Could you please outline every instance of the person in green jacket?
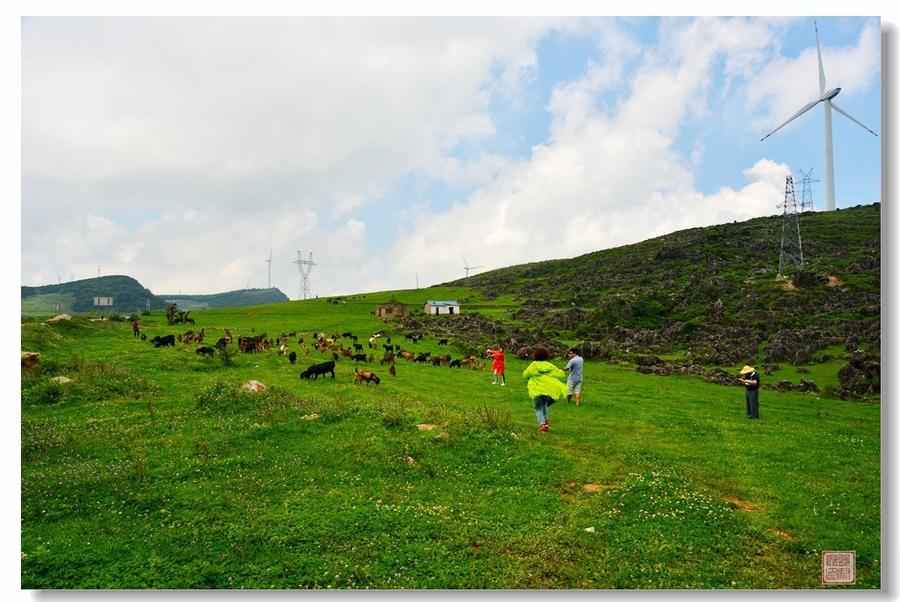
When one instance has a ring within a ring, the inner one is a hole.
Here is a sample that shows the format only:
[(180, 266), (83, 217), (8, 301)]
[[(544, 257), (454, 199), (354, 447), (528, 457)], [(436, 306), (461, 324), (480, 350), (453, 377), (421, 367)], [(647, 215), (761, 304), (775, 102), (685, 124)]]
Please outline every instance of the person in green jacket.
[(544, 347), (537, 347), (533, 353), (534, 361), (523, 371), (523, 376), (526, 380), (528, 393), (532, 400), (540, 431), (548, 432), (548, 407), (567, 394), (568, 389), (565, 383), (566, 373), (556, 366), (548, 361), (549, 353)]

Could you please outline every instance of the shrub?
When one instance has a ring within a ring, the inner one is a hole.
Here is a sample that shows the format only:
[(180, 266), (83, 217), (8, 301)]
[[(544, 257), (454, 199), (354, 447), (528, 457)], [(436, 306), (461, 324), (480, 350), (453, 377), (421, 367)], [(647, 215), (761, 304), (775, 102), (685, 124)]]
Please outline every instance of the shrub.
[(84, 398), (91, 401), (107, 399), (113, 397), (123, 397), (140, 398), (144, 393), (156, 391), (157, 387), (147, 379), (121, 366), (104, 362), (96, 363), (88, 363), (80, 357), (74, 363), (76, 369), (83, 377), (80, 381), (79, 391)]
[(503, 408), (489, 407), (486, 403), (475, 408), (474, 413), (471, 415), (473, 419), (474, 425), (483, 426), (490, 430), (500, 430), (507, 431), (511, 428), (512, 422), (511, 416), (509, 411)]
[(217, 347), (217, 356), (224, 367), (232, 367), (235, 363), (234, 359), (238, 353), (236, 349), (227, 345), (221, 347)]
[(238, 386), (236, 383), (219, 380), (202, 390), (196, 397), (196, 404), (198, 408), (213, 409), (230, 408), (239, 402)]
[(23, 390), (22, 395), (22, 402), (27, 405), (48, 404), (55, 404), (63, 401), (65, 397), (65, 393), (62, 386), (57, 382), (47, 379), (39, 379), (31, 386)]
[(410, 420), (404, 401), (401, 399), (387, 401), (382, 407), (381, 416), (384, 424), (389, 427), (399, 427), (406, 423)]

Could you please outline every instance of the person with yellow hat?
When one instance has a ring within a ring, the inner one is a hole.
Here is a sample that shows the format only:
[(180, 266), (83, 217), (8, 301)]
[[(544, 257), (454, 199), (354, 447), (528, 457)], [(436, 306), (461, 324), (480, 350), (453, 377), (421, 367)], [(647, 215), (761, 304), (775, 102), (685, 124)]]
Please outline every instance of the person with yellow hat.
[(741, 369), (739, 381), (745, 385), (745, 393), (746, 413), (748, 419), (759, 419), (759, 403), (758, 392), (760, 379), (758, 374), (753, 367), (746, 365)]

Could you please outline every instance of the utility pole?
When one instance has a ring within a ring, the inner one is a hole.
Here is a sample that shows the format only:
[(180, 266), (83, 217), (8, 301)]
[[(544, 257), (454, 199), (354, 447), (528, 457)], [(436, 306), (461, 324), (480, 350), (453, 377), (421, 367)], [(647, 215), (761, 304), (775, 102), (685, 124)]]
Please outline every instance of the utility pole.
[(298, 260), (293, 263), (299, 264), (298, 265), (300, 276), (300, 299), (307, 299), (310, 295), (309, 278), (312, 267), (315, 265), (312, 260), (312, 252), (309, 253), (309, 260), (303, 260), (301, 251), (298, 250)]
[(271, 272), (272, 252), (270, 247), (270, 254), (268, 259), (266, 260), (268, 264), (268, 288), (271, 289)]
[(800, 233), (799, 214), (795, 196), (792, 175), (787, 175), (786, 180), (784, 203), (779, 207), (783, 208), (782, 233), (778, 275), (783, 277), (785, 269), (789, 263), (794, 265), (797, 272), (802, 272), (804, 268), (804, 262), (802, 248), (802, 241)]

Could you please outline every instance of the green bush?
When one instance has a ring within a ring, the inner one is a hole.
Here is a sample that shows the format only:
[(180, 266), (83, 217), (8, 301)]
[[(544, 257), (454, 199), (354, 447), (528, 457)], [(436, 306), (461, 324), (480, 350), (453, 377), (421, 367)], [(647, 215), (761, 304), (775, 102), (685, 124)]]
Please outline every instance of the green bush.
[(24, 405), (55, 404), (65, 400), (65, 392), (62, 387), (58, 382), (47, 379), (39, 379), (30, 387), (23, 389), (22, 394), (22, 401)]
[(205, 409), (220, 409), (233, 408), (240, 400), (237, 383), (228, 381), (218, 380), (213, 383), (199, 392), (195, 399), (197, 407)]
[(406, 405), (402, 399), (387, 400), (382, 407), (381, 412), (382, 421), (385, 426), (392, 427), (400, 427), (407, 423), (411, 422), (411, 417), (407, 410)]

